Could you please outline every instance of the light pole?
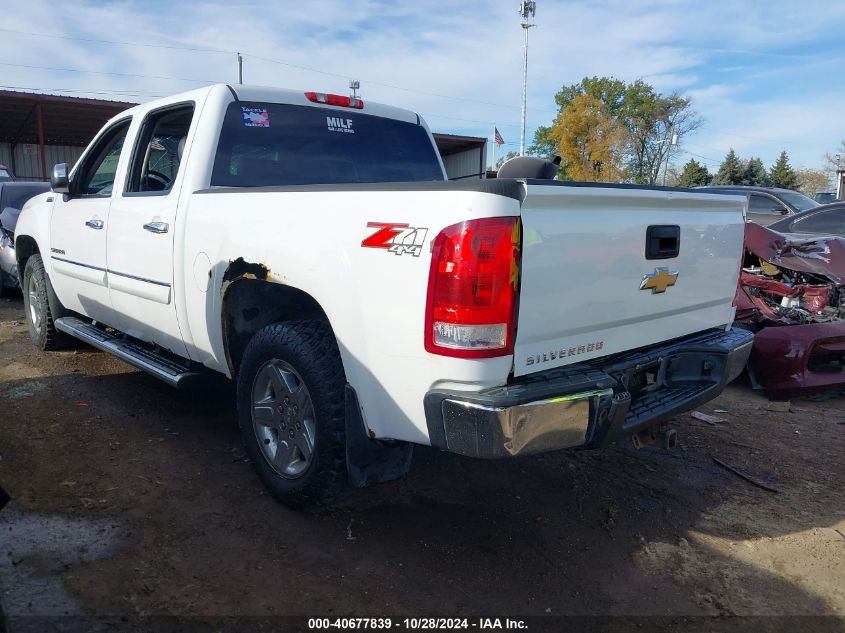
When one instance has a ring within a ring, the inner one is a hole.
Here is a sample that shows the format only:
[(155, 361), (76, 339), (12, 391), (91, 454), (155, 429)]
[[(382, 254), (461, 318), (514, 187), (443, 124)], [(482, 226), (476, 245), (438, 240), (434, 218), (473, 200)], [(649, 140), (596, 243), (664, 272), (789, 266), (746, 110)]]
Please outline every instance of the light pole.
[(534, 26), (533, 20), (536, 13), (536, 2), (532, 0), (524, 0), (520, 3), (519, 12), (522, 20), (521, 24), (524, 34), (524, 52), (522, 98), (521, 125), (520, 144), (519, 155), (525, 156), (525, 139), (527, 96), (528, 43), (528, 30)]

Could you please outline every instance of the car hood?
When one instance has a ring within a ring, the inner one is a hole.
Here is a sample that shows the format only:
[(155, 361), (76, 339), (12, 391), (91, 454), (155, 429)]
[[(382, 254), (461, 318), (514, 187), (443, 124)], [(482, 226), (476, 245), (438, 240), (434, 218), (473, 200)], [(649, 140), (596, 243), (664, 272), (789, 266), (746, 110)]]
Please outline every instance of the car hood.
[(745, 243), (747, 250), (763, 260), (782, 268), (798, 272), (808, 273), (823, 276), (838, 285), (845, 285), (845, 237), (832, 236), (782, 233), (754, 223), (748, 222), (745, 231)]

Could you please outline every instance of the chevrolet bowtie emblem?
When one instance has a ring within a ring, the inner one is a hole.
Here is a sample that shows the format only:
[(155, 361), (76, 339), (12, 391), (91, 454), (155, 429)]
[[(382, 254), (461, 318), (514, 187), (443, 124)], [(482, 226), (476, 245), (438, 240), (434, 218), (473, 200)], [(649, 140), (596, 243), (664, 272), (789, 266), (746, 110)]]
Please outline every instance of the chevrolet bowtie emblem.
[(669, 286), (674, 286), (679, 275), (679, 271), (671, 271), (666, 267), (656, 267), (654, 273), (649, 273), (644, 275), (640, 286), (640, 290), (651, 289), (653, 293), (664, 293)]

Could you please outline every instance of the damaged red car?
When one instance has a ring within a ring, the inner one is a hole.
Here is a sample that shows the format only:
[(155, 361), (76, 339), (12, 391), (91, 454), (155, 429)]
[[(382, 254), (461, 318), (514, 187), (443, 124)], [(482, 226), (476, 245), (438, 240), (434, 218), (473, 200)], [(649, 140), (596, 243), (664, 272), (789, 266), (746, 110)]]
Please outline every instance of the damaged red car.
[(845, 387), (845, 237), (783, 233), (749, 222), (746, 226), (745, 240), (746, 252), (736, 297), (736, 323), (754, 331), (755, 335), (749, 366), (752, 383), (763, 388), (771, 399), (782, 400)]

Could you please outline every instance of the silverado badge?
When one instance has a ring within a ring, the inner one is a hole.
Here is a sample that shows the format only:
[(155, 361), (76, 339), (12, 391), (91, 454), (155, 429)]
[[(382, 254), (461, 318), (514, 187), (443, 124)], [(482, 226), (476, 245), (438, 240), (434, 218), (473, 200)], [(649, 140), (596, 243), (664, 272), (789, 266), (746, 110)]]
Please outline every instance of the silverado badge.
[(653, 294), (658, 293), (664, 293), (669, 286), (674, 286), (679, 275), (679, 271), (671, 271), (666, 267), (656, 267), (654, 273), (648, 273), (644, 275), (640, 286), (640, 290), (651, 289)]

